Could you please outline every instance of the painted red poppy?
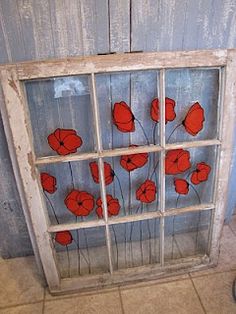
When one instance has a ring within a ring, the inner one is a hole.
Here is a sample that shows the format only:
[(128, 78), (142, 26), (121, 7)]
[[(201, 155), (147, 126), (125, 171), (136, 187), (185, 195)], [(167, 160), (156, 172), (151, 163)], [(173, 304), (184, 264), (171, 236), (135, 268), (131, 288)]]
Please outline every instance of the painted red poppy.
[(55, 237), (55, 241), (60, 244), (64, 246), (71, 244), (73, 240), (73, 238), (70, 232), (68, 231), (60, 231), (56, 233)]
[(90, 193), (83, 191), (76, 190), (72, 190), (67, 196), (64, 202), (66, 206), (74, 215), (79, 216), (86, 216), (90, 214), (94, 207), (94, 198)]
[(136, 194), (136, 199), (144, 203), (150, 203), (154, 201), (156, 197), (156, 186), (154, 182), (150, 180), (147, 180), (137, 189)]
[[(109, 163), (105, 162), (104, 163), (104, 168), (105, 184), (108, 185), (113, 182), (115, 174), (111, 167)], [(99, 183), (99, 171), (97, 162), (90, 162), (89, 167), (90, 165), (90, 168), (91, 174), (95, 183)]]
[(184, 195), (188, 194), (189, 190), (189, 183), (184, 179), (175, 178), (174, 181), (175, 189), (176, 193), (180, 194), (184, 194)]
[[(166, 97), (165, 100), (165, 123), (169, 122), (174, 120), (176, 116), (175, 109), (175, 102), (173, 99)], [(151, 104), (151, 112), (150, 112), (152, 120), (156, 122), (159, 122), (160, 116), (159, 104), (159, 100), (158, 98), (154, 98)]]
[(197, 169), (194, 171), (193, 172), (191, 176), (191, 182), (196, 185), (200, 183), (208, 180), (209, 173), (211, 172), (211, 167), (204, 162), (200, 162), (202, 163), (198, 163), (196, 167)]
[(186, 150), (180, 149), (176, 149), (174, 150), (168, 151), (165, 158), (165, 173), (168, 175), (175, 175), (184, 172), (191, 167), (190, 158), (190, 153)]
[(119, 131), (124, 132), (134, 132), (135, 130), (135, 124), (134, 122), (135, 118), (129, 106), (123, 101), (114, 104), (113, 111), (113, 123), (115, 124)]
[(190, 108), (185, 118), (182, 123), (188, 133), (194, 136), (196, 136), (203, 128), (203, 124), (205, 120), (204, 114), (204, 110), (198, 102), (195, 102)]
[[(115, 216), (119, 214), (120, 206), (118, 199), (114, 198), (110, 195), (108, 195), (110, 194), (106, 195), (107, 203), (108, 215), (111, 216)], [(103, 218), (103, 212), (102, 203), (102, 199), (100, 198), (98, 198), (96, 202), (97, 207), (96, 212), (99, 218)]]
[(82, 144), (83, 143), (81, 137), (77, 135), (76, 131), (72, 129), (61, 129), (57, 128), (53, 133), (48, 136), (48, 143), (50, 147), (60, 155), (67, 155), (73, 153), (75, 153), (77, 150)]
[(57, 190), (56, 183), (56, 178), (54, 176), (50, 175), (47, 173), (41, 173), (40, 175), (41, 183), (43, 190), (51, 194), (52, 194)]
[[(120, 164), (125, 170), (129, 171), (129, 172), (142, 167), (147, 163), (148, 159), (148, 153), (140, 153), (136, 154), (133, 154), (121, 156), (120, 160)], [(131, 145), (128, 147), (139, 147), (136, 145)]]

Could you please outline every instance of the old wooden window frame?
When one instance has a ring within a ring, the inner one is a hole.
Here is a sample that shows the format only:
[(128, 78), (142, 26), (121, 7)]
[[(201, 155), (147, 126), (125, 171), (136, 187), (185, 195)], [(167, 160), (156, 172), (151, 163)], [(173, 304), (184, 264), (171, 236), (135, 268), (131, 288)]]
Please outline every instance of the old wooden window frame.
[[(74, 290), (105, 286), (111, 284), (119, 284), (129, 281), (167, 276), (169, 273), (201, 269), (216, 265), (219, 251), (219, 241), (223, 224), (226, 203), (228, 176), (229, 175), (234, 123), (234, 109), (236, 101), (236, 50), (213, 50), (203, 51), (138, 53), (81, 57), (76, 57), (58, 60), (26, 62), (0, 66), (0, 74), (5, 106), (1, 107), (4, 120), (4, 124), (9, 126), (8, 130), (14, 146), (19, 175), (17, 179), (18, 187), (23, 189), (27, 205), (24, 209), (26, 216), (30, 217), (44, 271), (50, 291), (56, 294)], [(34, 152), (31, 129), (24, 86), (26, 80), (53, 78), (64, 76), (80, 75), (85, 74), (90, 75), (94, 123), (96, 134), (96, 152), (80, 153), (66, 156), (36, 157)], [(161, 106), (160, 133), (160, 144), (133, 148), (131, 153), (130, 148), (122, 148), (110, 150), (103, 150), (101, 138), (99, 107), (97, 103), (95, 75), (99, 73), (108, 73), (134, 71), (139, 70), (160, 70), (160, 102)], [(219, 69), (220, 92), (219, 103), (219, 117), (218, 130), (216, 139), (169, 144), (165, 144), (165, 106), (163, 106), (165, 99), (165, 70), (176, 68), (206, 68), (212, 67)], [(97, 159), (99, 165), (100, 187), (104, 208), (104, 220), (92, 221), (55, 225), (50, 224), (41, 191), (37, 166), (43, 164), (82, 160)], [(103, 171), (103, 158), (117, 155), (144, 152), (160, 152), (161, 159), (160, 166), (160, 211), (108, 219), (106, 199), (105, 181)], [(165, 210), (165, 182), (164, 165), (165, 151), (171, 149), (209, 146), (216, 145), (218, 149), (214, 194), (212, 203), (182, 208)], [(106, 274), (84, 276), (76, 278), (61, 279), (59, 273), (55, 257), (55, 253), (50, 233), (65, 230), (73, 230), (83, 228), (90, 228), (97, 226), (105, 226), (110, 273)], [(150, 265), (123, 270), (113, 271), (111, 252), (111, 241), (109, 230), (109, 225), (143, 220), (160, 218), (160, 265)], [(175, 264), (164, 263), (164, 217), (183, 214), (189, 212), (209, 210), (213, 208), (211, 223), (212, 224), (209, 251), (209, 255), (200, 258), (198, 257), (178, 259)]]

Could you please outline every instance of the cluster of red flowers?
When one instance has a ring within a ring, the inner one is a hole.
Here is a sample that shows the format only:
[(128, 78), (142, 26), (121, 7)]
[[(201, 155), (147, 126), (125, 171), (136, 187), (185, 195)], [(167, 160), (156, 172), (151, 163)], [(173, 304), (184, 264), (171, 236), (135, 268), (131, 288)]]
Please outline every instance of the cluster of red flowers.
[[(86, 191), (81, 191), (77, 189), (73, 189), (66, 197), (64, 201), (67, 208), (76, 216), (88, 216), (97, 204), (96, 213), (99, 218), (103, 218), (103, 211), (102, 200), (100, 197), (95, 201), (94, 196)], [(48, 144), (58, 155), (67, 155), (72, 153), (76, 153), (78, 148), (84, 143), (75, 130), (71, 129), (58, 129), (48, 136)], [(165, 160), (165, 173), (168, 175), (176, 175), (184, 172), (191, 167), (189, 151), (181, 149), (176, 149), (167, 152)], [(114, 104), (112, 115), (113, 121), (119, 131), (124, 132), (135, 132), (135, 119), (139, 122), (135, 117), (130, 108), (124, 101)], [(191, 106), (182, 124), (186, 131), (193, 136), (197, 135), (203, 128), (204, 116), (204, 110), (198, 102)], [(120, 157), (120, 164), (123, 169), (129, 172), (133, 171), (146, 165), (148, 161), (148, 153), (132, 153)], [(154, 182), (148, 178), (136, 189), (136, 199), (143, 203), (150, 203), (156, 200), (157, 188)], [(195, 185), (207, 180), (212, 167), (201, 161), (191, 175), (191, 182)], [(57, 189), (56, 184), (56, 178), (45, 172), (41, 174), (41, 182), (43, 190), (51, 194), (55, 193)], [(118, 215), (120, 210), (120, 204), (118, 199), (107, 193), (106, 197), (108, 216)], [(167, 123), (176, 119), (175, 107), (176, 103), (173, 99), (165, 98), (165, 122)], [(69, 231), (61, 231), (56, 233), (55, 237), (55, 241), (62, 245), (67, 245), (73, 242), (73, 237)], [(187, 194), (189, 190), (189, 184), (185, 179), (175, 178), (174, 183), (176, 192), (180, 194)], [(111, 184), (117, 176), (109, 163), (104, 162), (104, 176), (106, 185)], [(151, 103), (150, 114), (152, 120), (156, 123), (160, 121), (159, 99), (155, 98)], [(97, 162), (91, 162), (89, 165), (92, 177), (95, 183), (99, 184), (99, 170)], [(130, 149), (138, 147), (136, 145), (130, 145)]]
[[(208, 180), (208, 177), (211, 171), (211, 167), (204, 162), (203, 162), (196, 164), (196, 168), (191, 174), (190, 180), (192, 184), (196, 185), (200, 184), (200, 183)], [(175, 189), (178, 194), (182, 194), (184, 195), (188, 194), (189, 190), (189, 183), (186, 179), (178, 178), (174, 178), (174, 181)]]
[[(135, 132), (135, 121), (136, 119), (131, 109), (126, 102), (122, 101), (114, 104), (112, 116), (113, 116), (113, 122), (116, 126), (119, 131), (124, 132)], [(186, 115), (186, 116), (182, 122), (182, 124), (187, 132), (193, 136), (196, 136), (203, 128), (203, 124), (205, 120), (204, 114), (204, 110), (200, 104), (197, 102), (191, 106)], [(166, 97), (165, 100), (165, 122), (171, 122), (176, 118), (175, 107), (176, 104), (174, 100)], [(152, 120), (156, 123), (158, 123), (160, 119), (159, 100), (160, 99), (156, 98), (151, 102), (150, 115)]]

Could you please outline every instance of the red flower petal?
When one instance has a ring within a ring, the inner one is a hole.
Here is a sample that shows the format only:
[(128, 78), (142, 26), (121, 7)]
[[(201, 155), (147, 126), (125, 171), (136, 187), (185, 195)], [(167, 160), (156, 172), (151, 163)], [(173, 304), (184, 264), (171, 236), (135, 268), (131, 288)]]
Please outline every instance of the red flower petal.
[(65, 202), (66, 207), (75, 215), (78, 216), (86, 216), (90, 214), (94, 207), (94, 200), (93, 196), (89, 193), (84, 191), (74, 190), (72, 190), (67, 196), (64, 202)]
[(137, 189), (136, 194), (136, 199), (139, 200), (144, 203), (150, 203), (154, 201), (156, 197), (156, 186), (154, 182), (150, 180), (147, 180)]
[(64, 246), (71, 244), (73, 240), (73, 238), (70, 232), (68, 231), (60, 231), (56, 233), (55, 240), (56, 242)]
[(113, 123), (115, 124), (119, 131), (124, 132), (131, 132), (135, 131), (135, 126), (134, 121), (135, 119), (133, 114), (129, 106), (123, 101), (119, 102), (121, 103), (115, 103), (113, 109)]
[[(175, 108), (175, 102), (173, 99), (166, 97), (165, 100), (165, 122), (172, 121), (174, 120), (176, 116), (174, 108)], [(152, 120), (156, 122), (159, 122), (160, 117), (159, 106), (159, 100), (160, 99), (156, 98), (152, 101), (151, 106), (151, 112), (150, 112)]]
[[(106, 197), (107, 203), (108, 215), (110, 216), (117, 215), (119, 214), (120, 206), (118, 199), (112, 197), (111, 195), (107, 194)], [(102, 199), (100, 198), (98, 198), (96, 202), (97, 206), (96, 212), (99, 218), (102, 218), (103, 216)]]
[(188, 194), (189, 190), (189, 186), (188, 182), (184, 179), (179, 179), (175, 178), (174, 180), (175, 190), (178, 194), (184, 194), (184, 195)]
[[(129, 172), (142, 167), (147, 163), (148, 159), (148, 153), (140, 153), (136, 154), (133, 154), (121, 156), (120, 160), (120, 164), (125, 170), (129, 171)], [(139, 147), (136, 145), (131, 145), (128, 147)]]
[(179, 149), (175, 149), (177, 150), (172, 150), (167, 152), (165, 160), (165, 173), (168, 175), (173, 175), (178, 174), (184, 172), (191, 167), (190, 159), (190, 155), (188, 151), (187, 150)]
[(204, 110), (198, 102), (195, 102), (190, 108), (185, 118), (182, 123), (188, 133), (194, 136), (196, 136), (203, 128), (203, 123), (205, 120), (204, 114)]
[[(104, 163), (104, 168), (105, 184), (108, 185), (113, 182), (114, 178), (114, 172), (111, 167), (109, 163), (105, 162)], [(91, 174), (95, 183), (99, 183), (99, 171), (97, 162), (90, 162), (89, 167), (90, 165), (90, 168)]]
[(191, 176), (191, 182), (196, 185), (200, 183), (208, 180), (209, 173), (211, 172), (211, 167), (205, 163), (203, 162), (199, 163), (198, 163), (196, 167), (197, 169), (194, 171), (193, 172)]
[(51, 194), (52, 194), (57, 190), (56, 185), (56, 179), (55, 177), (50, 175), (47, 173), (41, 173), (40, 175), (41, 181), (41, 183), (43, 190)]
[(82, 144), (83, 143), (81, 137), (77, 135), (75, 130), (69, 129), (56, 129), (53, 133), (48, 136), (48, 143), (50, 147), (60, 155), (65, 155), (73, 153), (75, 153), (77, 150)]

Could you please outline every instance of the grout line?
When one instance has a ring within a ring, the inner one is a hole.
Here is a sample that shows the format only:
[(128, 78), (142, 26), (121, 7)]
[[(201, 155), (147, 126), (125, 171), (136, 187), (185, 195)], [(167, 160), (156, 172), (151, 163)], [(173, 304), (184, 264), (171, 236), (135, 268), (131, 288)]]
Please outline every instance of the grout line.
[(12, 305), (5, 306), (1, 307), (3, 306), (0, 306), (0, 310), (9, 309), (21, 306), (31, 305), (38, 304), (43, 302), (43, 298), (42, 300), (40, 300), (32, 302), (21, 303)]
[(119, 285), (118, 289), (120, 301), (121, 304), (122, 314), (125, 314), (124, 306), (122, 297), (121, 292), (120, 286)]
[[(225, 270), (221, 270), (213, 272), (206, 273), (201, 275), (200, 273), (199, 276), (195, 275), (197, 276), (192, 276), (193, 273), (198, 273), (197, 271), (195, 272), (190, 272), (189, 274), (192, 279), (199, 278), (203, 277), (216, 275), (224, 273), (232, 272), (236, 271), (236, 268), (230, 268), (232, 269)], [(208, 268), (210, 269), (201, 270), (203, 271), (207, 271), (211, 269), (215, 269), (213, 268)]]
[(191, 277), (190, 275), (190, 280), (192, 284), (196, 294), (203, 310), (205, 314), (207, 314), (207, 312), (199, 295), (194, 283), (192, 278)]
[(43, 314), (44, 314), (45, 308), (45, 300), (46, 292), (46, 288), (44, 288), (43, 304), (42, 313)]

